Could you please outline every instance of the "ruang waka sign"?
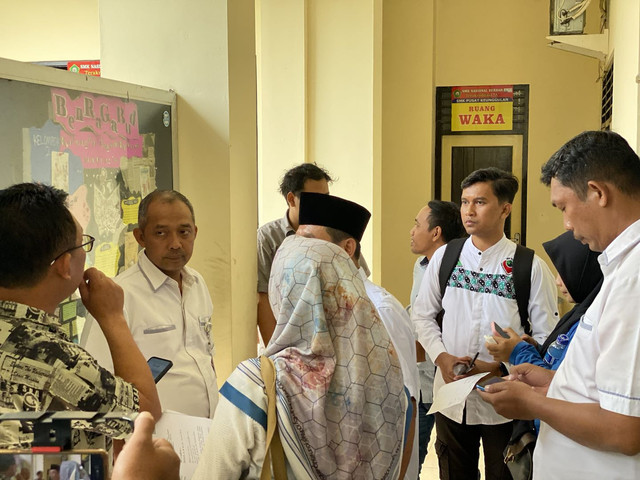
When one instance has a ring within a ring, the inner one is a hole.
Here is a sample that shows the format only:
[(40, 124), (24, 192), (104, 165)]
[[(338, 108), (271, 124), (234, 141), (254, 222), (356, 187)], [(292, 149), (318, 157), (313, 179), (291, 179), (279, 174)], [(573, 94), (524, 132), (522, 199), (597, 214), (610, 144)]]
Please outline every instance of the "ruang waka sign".
[(513, 85), (496, 85), (492, 86), (459, 86), (451, 88), (451, 131), (496, 131), (513, 129)]

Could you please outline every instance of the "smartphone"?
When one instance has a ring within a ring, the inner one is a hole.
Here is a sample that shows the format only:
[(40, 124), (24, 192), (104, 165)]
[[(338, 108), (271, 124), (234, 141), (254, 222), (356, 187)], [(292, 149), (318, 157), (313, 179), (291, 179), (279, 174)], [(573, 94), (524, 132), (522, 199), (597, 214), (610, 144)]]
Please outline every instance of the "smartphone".
[(508, 334), (495, 322), (492, 322), (493, 331), (503, 338), (510, 338)]
[(501, 377), (497, 377), (493, 376), (486, 380), (481, 380), (476, 386), (477, 389), (482, 391), (484, 392), (487, 385), (503, 382), (506, 381)]
[(148, 359), (147, 362), (151, 370), (151, 372), (155, 382), (156, 383), (166, 374), (173, 365), (172, 361), (158, 357), (153, 356)]

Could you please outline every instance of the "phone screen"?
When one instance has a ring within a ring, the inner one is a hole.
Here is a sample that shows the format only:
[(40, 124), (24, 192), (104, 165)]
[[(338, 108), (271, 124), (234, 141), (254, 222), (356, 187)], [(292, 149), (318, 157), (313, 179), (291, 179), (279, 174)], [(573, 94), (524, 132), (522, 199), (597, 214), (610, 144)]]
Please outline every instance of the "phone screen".
[(505, 338), (509, 338), (509, 336), (497, 323), (493, 322), (493, 326), (496, 333), (500, 335), (501, 337)]
[(151, 370), (151, 372), (156, 384), (166, 373), (172, 367), (173, 363), (169, 360), (158, 357), (150, 357), (147, 362)]

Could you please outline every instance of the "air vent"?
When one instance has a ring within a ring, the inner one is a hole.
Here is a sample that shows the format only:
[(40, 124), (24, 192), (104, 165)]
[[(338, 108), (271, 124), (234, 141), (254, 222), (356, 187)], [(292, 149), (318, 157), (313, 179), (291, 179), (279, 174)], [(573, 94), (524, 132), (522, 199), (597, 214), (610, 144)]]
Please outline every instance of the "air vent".
[(602, 84), (601, 130), (610, 130), (611, 126), (613, 101), (613, 62), (612, 60), (603, 75)]

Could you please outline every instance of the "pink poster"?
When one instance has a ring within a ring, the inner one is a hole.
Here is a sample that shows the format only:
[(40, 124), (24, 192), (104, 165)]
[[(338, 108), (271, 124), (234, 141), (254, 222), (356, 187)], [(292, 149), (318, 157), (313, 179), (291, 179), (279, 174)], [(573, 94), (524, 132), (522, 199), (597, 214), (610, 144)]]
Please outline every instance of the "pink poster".
[(62, 127), (60, 134), (60, 151), (67, 150), (81, 158), (84, 168), (119, 168), (121, 158), (142, 157), (143, 142), (139, 129), (137, 105), (119, 98), (82, 93), (76, 98), (72, 99), (65, 89), (52, 88), (51, 93), (54, 122)]

